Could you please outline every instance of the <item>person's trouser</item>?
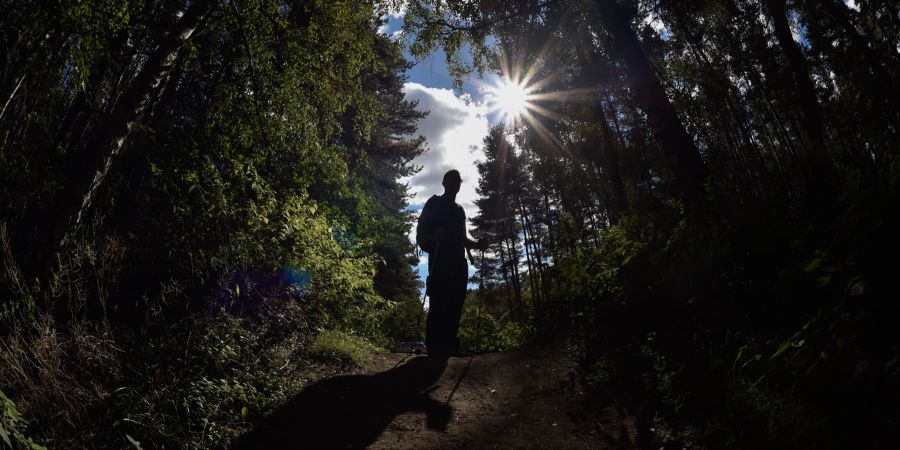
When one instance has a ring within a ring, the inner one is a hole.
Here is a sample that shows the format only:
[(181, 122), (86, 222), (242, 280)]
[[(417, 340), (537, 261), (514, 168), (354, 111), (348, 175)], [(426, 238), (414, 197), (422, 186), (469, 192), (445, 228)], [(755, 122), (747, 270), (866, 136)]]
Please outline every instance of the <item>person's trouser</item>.
[(459, 261), (451, 267), (438, 268), (437, 272), (430, 274), (428, 287), (429, 307), (426, 325), (426, 346), (429, 353), (457, 353), (460, 349), (460, 345), (457, 335), (466, 294), (467, 276), (467, 268), (466, 263), (463, 258), (460, 265)]

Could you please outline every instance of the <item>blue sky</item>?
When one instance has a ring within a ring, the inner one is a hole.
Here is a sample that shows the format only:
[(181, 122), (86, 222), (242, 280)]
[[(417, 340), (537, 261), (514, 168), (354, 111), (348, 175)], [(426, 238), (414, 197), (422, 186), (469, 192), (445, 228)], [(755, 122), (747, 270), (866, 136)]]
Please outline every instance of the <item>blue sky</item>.
[[(463, 81), (462, 90), (453, 91), (453, 80), (447, 69), (444, 52), (438, 50), (412, 67), (407, 73), (408, 79), (404, 89), (408, 100), (418, 100), (418, 110), (430, 111), (429, 115), (419, 122), (417, 133), (426, 137), (428, 151), (413, 162), (424, 169), (408, 180), (414, 197), (410, 201), (412, 210), (419, 210), (429, 196), (442, 193), (441, 180), (444, 173), (451, 168), (459, 170), (463, 178), (463, 184), (456, 200), (464, 209), (468, 218), (477, 215), (475, 187), (477, 183), (477, 171), (474, 164), (483, 157), (482, 144), (490, 125), (497, 120), (495, 113), (489, 115), (483, 90), (484, 82), (474, 77)], [(402, 37), (399, 33), (403, 24), (402, 14), (392, 14), (381, 31), (397, 39)], [(420, 278), (428, 275), (424, 257), (419, 267)], [(406, 54), (409, 60), (414, 61), (410, 54)], [(470, 267), (470, 276), (475, 268)]]

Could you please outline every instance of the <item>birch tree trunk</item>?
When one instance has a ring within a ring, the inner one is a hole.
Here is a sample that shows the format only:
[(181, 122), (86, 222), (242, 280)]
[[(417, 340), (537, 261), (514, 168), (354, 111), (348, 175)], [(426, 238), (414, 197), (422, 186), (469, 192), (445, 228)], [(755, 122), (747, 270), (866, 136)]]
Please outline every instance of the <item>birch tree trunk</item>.
[(71, 152), (66, 164), (67, 170), (63, 187), (57, 193), (53, 209), (48, 211), (33, 243), (28, 269), (43, 282), (47, 282), (48, 277), (52, 270), (54, 256), (70, 233), (83, 221), (114, 160), (160, 83), (167, 75), (177, 60), (180, 50), (206, 18), (211, 6), (211, 0), (195, 0), (163, 39), (119, 100), (106, 120), (97, 125), (81, 151)]

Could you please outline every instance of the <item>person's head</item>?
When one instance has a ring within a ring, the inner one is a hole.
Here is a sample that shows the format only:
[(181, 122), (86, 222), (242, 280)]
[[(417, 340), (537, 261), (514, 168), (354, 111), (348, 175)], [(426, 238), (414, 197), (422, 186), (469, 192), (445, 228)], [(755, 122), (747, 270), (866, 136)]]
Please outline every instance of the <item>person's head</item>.
[(442, 184), (446, 192), (451, 194), (455, 194), (459, 192), (462, 180), (459, 171), (454, 169), (451, 169), (445, 173), (443, 177)]

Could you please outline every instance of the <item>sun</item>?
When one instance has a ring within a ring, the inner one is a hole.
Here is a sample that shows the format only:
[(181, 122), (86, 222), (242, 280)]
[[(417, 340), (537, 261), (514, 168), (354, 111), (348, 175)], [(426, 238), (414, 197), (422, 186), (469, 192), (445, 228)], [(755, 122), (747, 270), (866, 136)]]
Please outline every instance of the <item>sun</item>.
[(487, 98), (491, 111), (498, 111), (509, 122), (514, 122), (521, 117), (527, 114), (530, 107), (531, 91), (528, 86), (520, 82), (504, 77), (496, 85), (490, 86), (487, 90)]
[(565, 70), (547, 71), (544, 63), (555, 50), (557, 42), (546, 44), (528, 65), (523, 59), (511, 58), (511, 54), (520, 54), (524, 51), (507, 52), (500, 48), (499, 57), (499, 74), (493, 75), (490, 81), (485, 80), (480, 82), (488, 115), (492, 121), (505, 121), (508, 130), (512, 132), (525, 131), (531, 133), (545, 143), (547, 147), (560, 152), (564, 151), (564, 146), (554, 134), (552, 128), (548, 128), (549, 122), (559, 122), (562, 118), (557, 110), (549, 105), (565, 103), (581, 103), (593, 101), (598, 90), (594, 86), (587, 86), (563, 90), (553, 89), (559, 80), (566, 75)]

